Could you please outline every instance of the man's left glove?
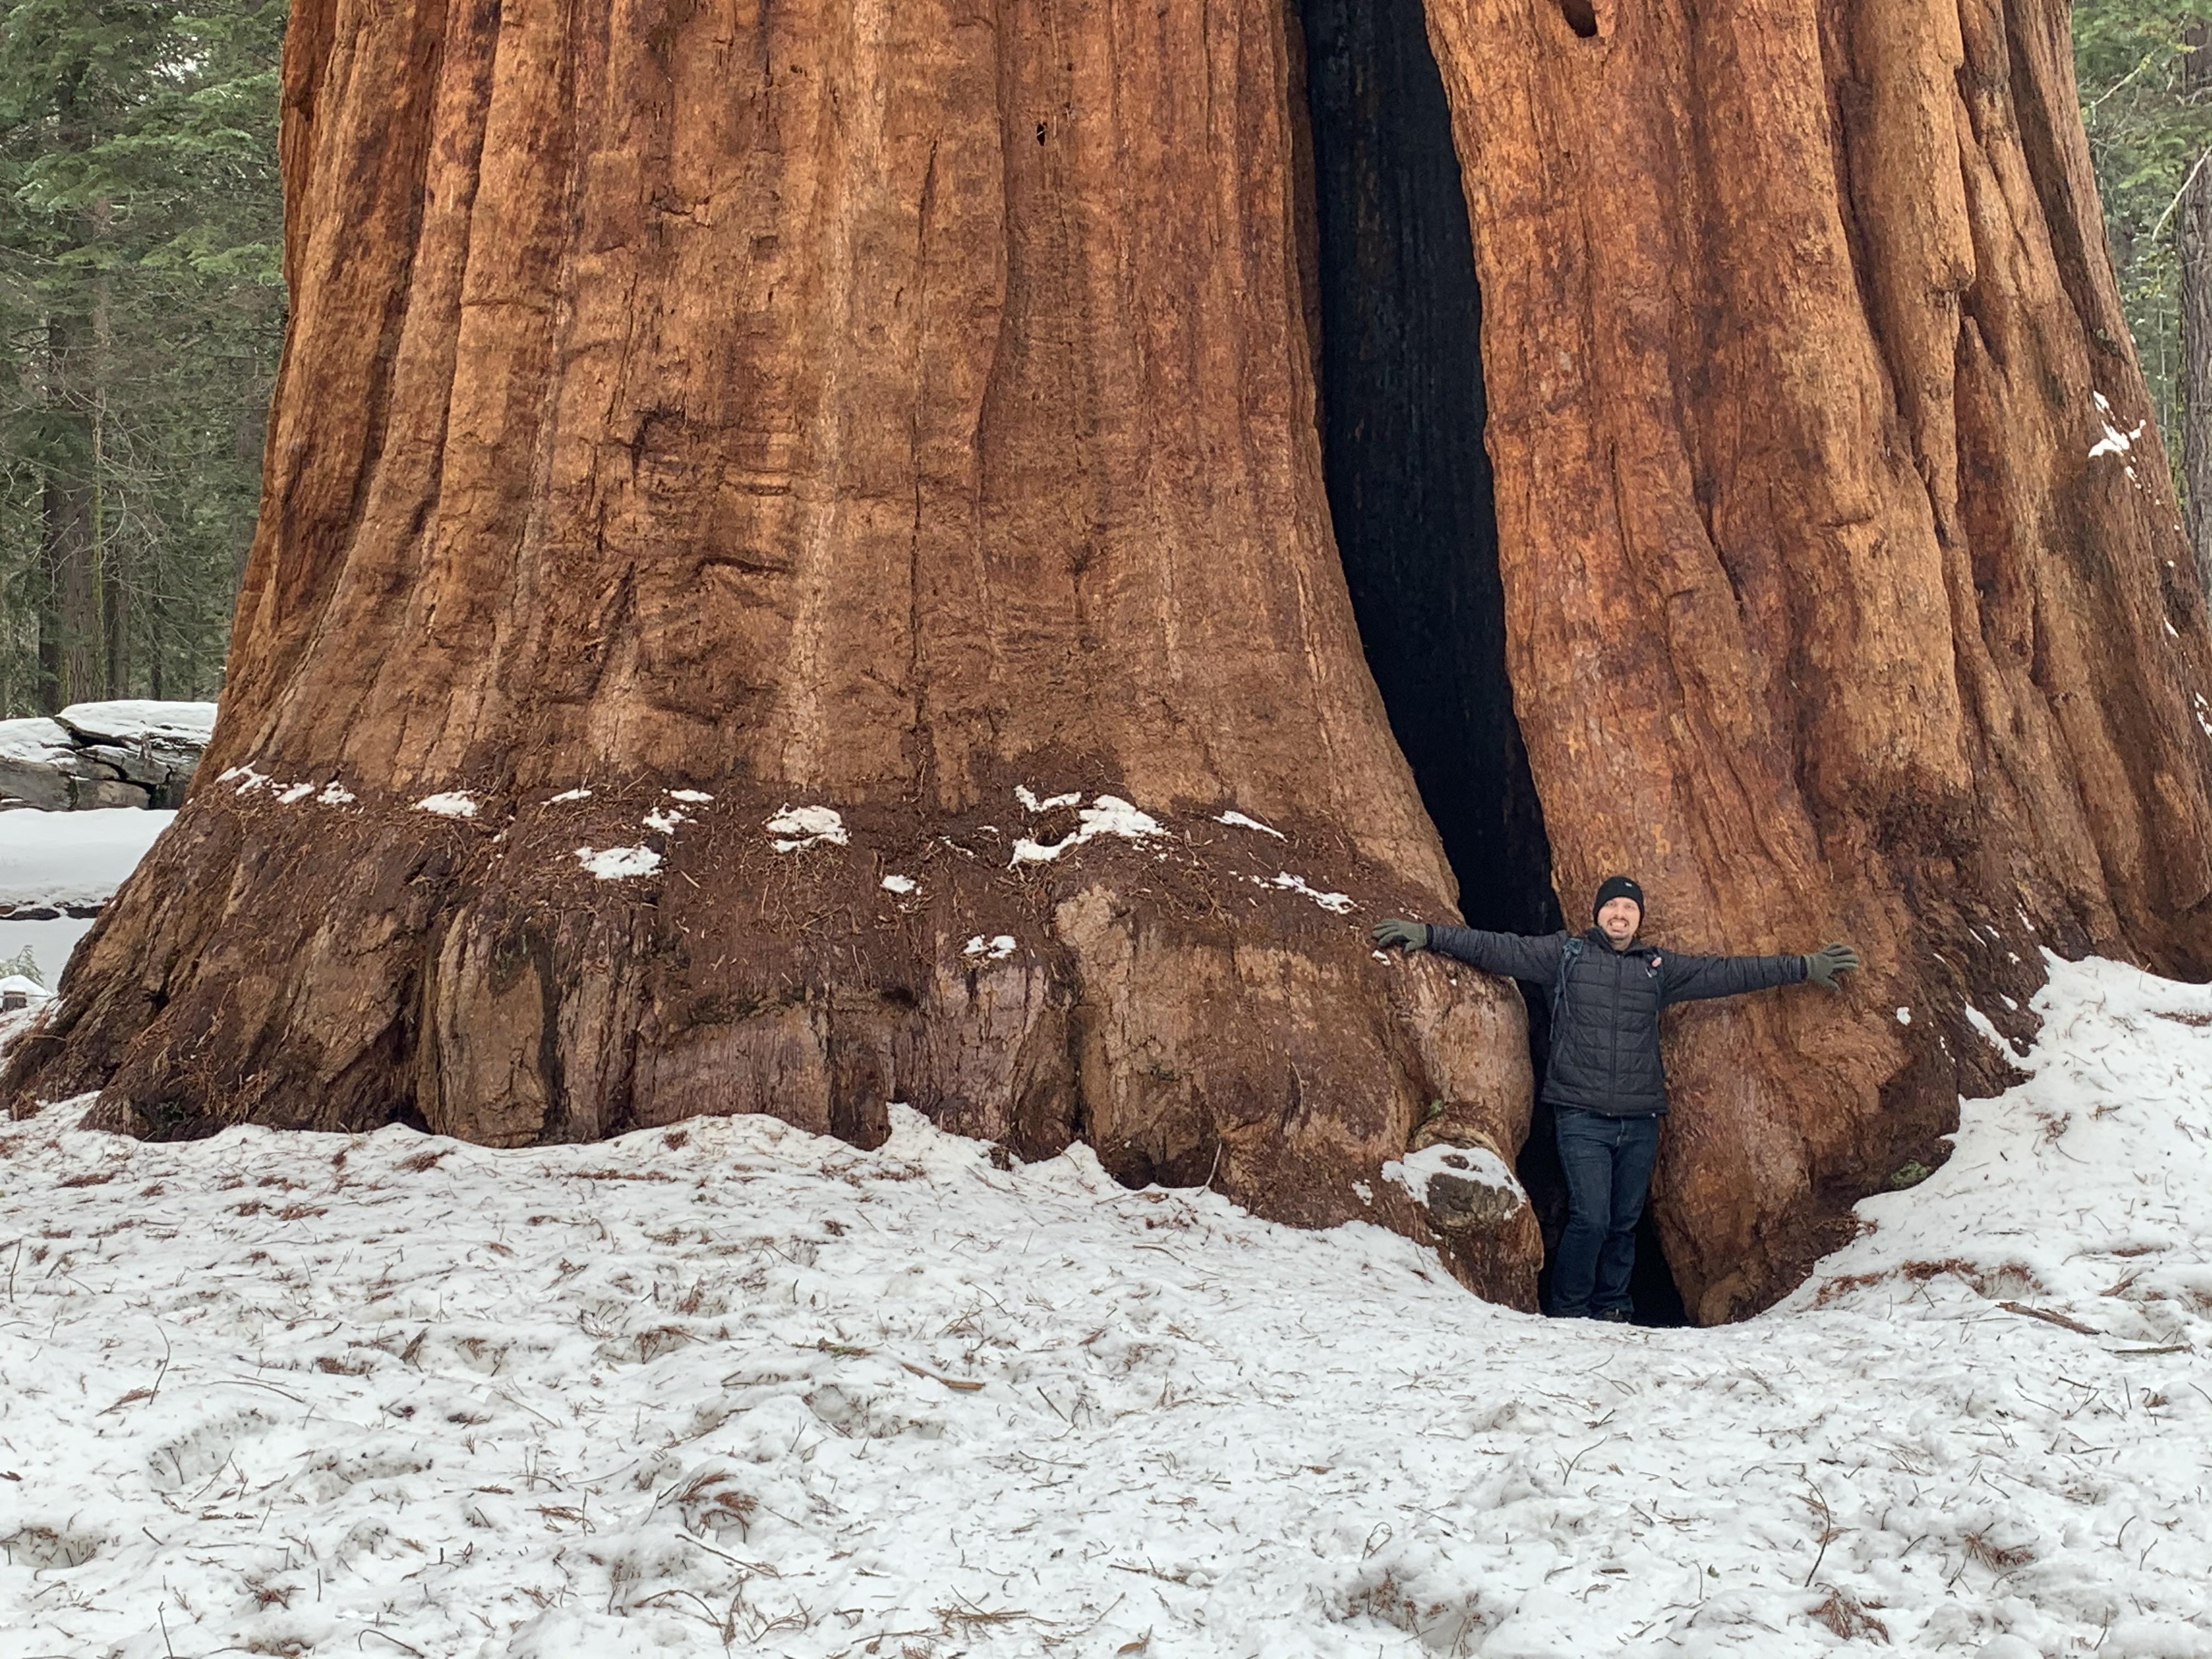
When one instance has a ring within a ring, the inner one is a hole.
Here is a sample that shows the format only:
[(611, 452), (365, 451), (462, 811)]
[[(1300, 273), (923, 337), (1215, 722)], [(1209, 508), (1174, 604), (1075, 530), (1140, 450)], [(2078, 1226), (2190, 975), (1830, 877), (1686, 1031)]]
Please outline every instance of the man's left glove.
[(1840, 990), (1835, 977), (1839, 972), (1856, 971), (1860, 966), (1860, 960), (1856, 951), (1848, 945), (1838, 942), (1830, 944), (1819, 951), (1804, 955), (1808, 978), (1832, 990)]
[(1377, 949), (1397, 945), (1410, 952), (1427, 949), (1429, 943), (1429, 928), (1425, 924), (1394, 918), (1385, 920), (1372, 927), (1370, 935)]

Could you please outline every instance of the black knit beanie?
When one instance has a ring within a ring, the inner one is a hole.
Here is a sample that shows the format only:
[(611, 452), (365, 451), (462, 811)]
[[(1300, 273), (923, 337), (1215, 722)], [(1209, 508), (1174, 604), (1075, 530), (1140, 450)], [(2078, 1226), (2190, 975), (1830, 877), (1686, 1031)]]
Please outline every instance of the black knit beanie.
[(1593, 920), (1609, 901), (1624, 897), (1634, 902), (1641, 913), (1645, 908), (1644, 895), (1640, 886), (1634, 879), (1624, 875), (1615, 875), (1607, 878), (1598, 889), (1592, 912)]

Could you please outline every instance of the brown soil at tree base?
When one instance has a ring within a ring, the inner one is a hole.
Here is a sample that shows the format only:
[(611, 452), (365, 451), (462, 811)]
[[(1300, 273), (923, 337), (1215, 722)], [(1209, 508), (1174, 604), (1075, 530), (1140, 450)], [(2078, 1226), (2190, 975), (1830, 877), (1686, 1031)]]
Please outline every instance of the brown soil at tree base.
[[(1372, 918), (1423, 900), (1328, 828), (1263, 830), (1185, 813), (1139, 839), (1100, 835), (1044, 861), (1013, 861), (1018, 841), (1055, 845), (1081, 827), (1073, 806), (1031, 813), (1007, 790), (1002, 811), (918, 819), (905, 807), (842, 808), (843, 842), (777, 850), (783, 795), (725, 787), (711, 802), (676, 800), (665, 787), (596, 785), (586, 800), (483, 801), (473, 819), (447, 818), (403, 802), (283, 803), (250, 776), (219, 781), (149, 857), (143, 885), (169, 898), (154, 925), (179, 941), (173, 976), (149, 994), (105, 924), (89, 939), (70, 996), (14, 1065), (47, 1098), (102, 1088), (93, 1124), (154, 1139), (204, 1135), (232, 1123), (359, 1133), (398, 1121), (495, 1146), (590, 1139), (708, 1115), (757, 1112), (867, 1146), (885, 1137), (888, 1102), (908, 1102), (940, 1127), (1042, 1159), (1082, 1140), (1126, 1183), (1212, 1187), (1270, 1217), (1310, 1226), (1374, 1219), (1437, 1246), (1470, 1285), (1496, 1300), (1531, 1306), (1541, 1245), (1525, 1202), (1500, 1215), (1431, 1217), (1381, 1170), (1412, 1135), (1512, 1147), (1525, 1131), (1529, 1085), (1517, 997), (1486, 977), (1431, 958), (1381, 958), (1364, 939)], [(649, 873), (603, 880), (581, 854), (612, 847), (659, 855)]]

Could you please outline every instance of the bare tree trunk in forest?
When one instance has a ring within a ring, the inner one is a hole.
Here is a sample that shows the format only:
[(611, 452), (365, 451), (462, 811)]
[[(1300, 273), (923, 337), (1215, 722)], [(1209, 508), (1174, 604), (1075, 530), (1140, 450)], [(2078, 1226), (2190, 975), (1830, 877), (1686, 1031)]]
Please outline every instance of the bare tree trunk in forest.
[(90, 339), (82, 317), (58, 313), (48, 318), (46, 470), (41, 486), (41, 564), (51, 583), (54, 632), (50, 647), (42, 637), (41, 662), (47, 687), (43, 699), (51, 710), (100, 696), (102, 640), (100, 584), (96, 562), (91, 424), (86, 380)]
[[(709, 1112), (760, 1111), (872, 1145), (892, 1100), (1033, 1157), (1083, 1139), (1124, 1180), (1212, 1185), (1274, 1217), (1316, 1224), (1366, 1217), (1434, 1237), (1406, 1188), (1380, 1176), (1416, 1125), (1512, 1152), (1529, 1111), (1523, 1015), (1509, 987), (1371, 953), (1364, 930), (1382, 914), (1449, 914), (1453, 880), (1365, 670), (1326, 513), (1297, 256), (1288, 50), (1279, 0), (1148, 7), (1140, 30), (1111, 9), (1016, 0), (994, 26), (941, 0), (860, 11), (823, 0), (750, 11), (620, 3), (594, 27), (540, 0), (493, 9), (305, 0), (287, 34), (283, 137), (292, 319), (219, 732), (185, 811), (76, 957), (61, 1018), (5, 1080), (15, 1097), (102, 1087), (104, 1121), (168, 1134), (240, 1121), (362, 1128), (398, 1118), (500, 1145), (590, 1138)], [(1525, 1201), (1455, 1203), (1455, 1267), (1489, 1295), (1529, 1301), (1538, 1245)], [(466, 790), (472, 817), (416, 807)]]
[[(2182, 438), (2182, 477), (2189, 538), (2204, 591), (2212, 599), (2212, 156), (2200, 159), (2185, 185), (2176, 217), (2179, 259)], [(2182, 63), (2185, 92), (2198, 98), (2212, 97), (2212, 25), (2198, 23), (2185, 33), (2189, 47)]]
[(1848, 992), (1689, 1006), (1668, 1017), (1674, 1104), (1654, 1195), (1662, 1237), (1693, 1316), (1714, 1322), (1771, 1302), (1851, 1224), (1844, 1206), (1911, 1156), (1933, 1162), (1960, 1094), (1996, 1091), (2012, 1058), (1971, 1011), (2021, 1039), (2044, 950), (2106, 952), (2200, 977), (2212, 969), (2212, 642), (2109, 264), (2074, 83), (2065, 0), (1978, 0), (1922, 8), (1869, 0), (1747, 0), (1684, 10), (1594, 0), (1431, 0), (1429, 22), (1452, 102), (1484, 289), (1484, 346), (1511, 681), (1564, 898), (1619, 868), (1643, 874), (1652, 932), (1687, 949), (1760, 950), (1846, 936), (1869, 960)]
[[(85, 380), (91, 442), (92, 544), (96, 604), (100, 624), (100, 696), (127, 696), (130, 573), (121, 556), (122, 542), (114, 535), (108, 500), (108, 394), (113, 374), (114, 343), (109, 281), (105, 272), (96, 275), (93, 282), (92, 349)], [(104, 233), (112, 213), (104, 203), (94, 209), (94, 222)]]
[[(1856, 0), (1738, 0), (1686, 13), (1601, 0), (1453, 0), (1308, 16), (1318, 96), (1297, 97), (1280, 0), (1109, 5), (705, 8), (633, 0), (588, 27), (555, 5), (303, 0), (288, 34), (283, 137), (292, 319), (221, 725), (187, 808), (78, 951), (58, 1017), (0, 1079), (16, 1102), (102, 1090), (95, 1121), (173, 1135), (238, 1122), (357, 1128), (396, 1120), (512, 1146), (752, 1109), (872, 1144), (892, 1099), (1030, 1157), (1083, 1139), (1124, 1179), (1211, 1183), (1268, 1215), (1311, 1224), (1370, 1215), (1425, 1239), (1437, 1220), (1379, 1173), (1435, 1100), (1445, 1134), (1513, 1154), (1529, 1116), (1520, 1003), (1486, 976), (1370, 956), (1361, 931), (1378, 914), (1448, 915), (1454, 882), (1365, 667), (1323, 491), (1346, 503), (1376, 655), (1418, 647), (1395, 713), (1427, 695), (1482, 746), (1482, 787), (1424, 760), (1469, 816), (1455, 843), (1553, 872), (1571, 919), (1611, 869), (1641, 874), (1662, 941), (1723, 951), (1804, 950), (1843, 933), (1870, 956), (1856, 985), (1682, 1010), (1657, 1214), (1692, 1312), (1717, 1321), (1772, 1301), (1905, 1158), (1935, 1158), (1960, 1091), (1996, 1088), (2022, 1034), (2046, 947), (2212, 970), (2212, 645), (2102, 246), (2059, 0), (1977, 0), (1933, 14)], [(1532, 1263), (1527, 1205), (1457, 1193), (1450, 1260), (1471, 1285), (1526, 1303)], [(1440, 73), (1464, 191), (1455, 222), (1412, 167), (1419, 112), (1422, 64)], [(1397, 310), (1354, 334), (1407, 373), (1372, 377), (1339, 339), (1365, 272)], [(1431, 580), (1462, 614), (1434, 629), (1407, 599)], [(1485, 418), (1494, 500), (1462, 441)], [(1327, 478), (1312, 379), (1332, 381)], [(1376, 465), (1378, 431), (1431, 478)]]

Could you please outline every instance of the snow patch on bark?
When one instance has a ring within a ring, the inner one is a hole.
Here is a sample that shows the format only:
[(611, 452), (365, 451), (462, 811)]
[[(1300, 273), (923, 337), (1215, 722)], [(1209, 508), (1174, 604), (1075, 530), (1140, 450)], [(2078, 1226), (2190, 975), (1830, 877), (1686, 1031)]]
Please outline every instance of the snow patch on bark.
[(825, 806), (813, 805), (793, 808), (786, 806), (765, 822), (765, 828), (776, 838), (773, 842), (775, 851), (785, 853), (803, 850), (818, 845), (848, 845), (849, 836), (838, 811)]
[(703, 805), (711, 803), (715, 798), (712, 793), (688, 788), (669, 789), (665, 792), (671, 799), (688, 805)]
[(600, 880), (627, 879), (652, 874), (661, 868), (662, 854), (644, 845), (598, 849), (586, 847), (576, 848), (575, 855), (586, 871)]
[(593, 792), (588, 787), (578, 787), (550, 797), (547, 805), (580, 801), (592, 798)]
[[(1015, 841), (1010, 866), (1025, 863), (1053, 861), (1070, 849), (1106, 834), (1138, 841), (1165, 833), (1162, 823), (1121, 798), (1103, 794), (1096, 797), (1093, 805), (1079, 811), (1079, 828), (1056, 843), (1044, 844), (1025, 837)], [(1062, 795), (1044, 805), (1073, 805), (1074, 798)]]
[(241, 795), (248, 794), (270, 783), (270, 775), (259, 772), (249, 764), (242, 763), (226, 769), (218, 775), (218, 782), (234, 782), (235, 793)]
[(1219, 814), (1215, 821), (1226, 825), (1252, 830), (1269, 836), (1279, 840), (1288, 840), (1283, 833), (1237, 811), (1231, 810)]
[(1036, 814), (1066, 807), (1079, 805), (1081, 799), (1080, 792), (1071, 792), (1042, 799), (1025, 786), (1017, 786), (1013, 792), (1018, 801), (1028, 811)]
[(882, 889), (901, 896), (908, 895), (915, 890), (916, 884), (913, 878), (899, 874), (886, 874), (879, 883)]
[(454, 819), (468, 819), (475, 817), (479, 811), (479, 803), (471, 793), (464, 790), (437, 793), (423, 798), (414, 804), (416, 810)]
[(1017, 947), (1017, 941), (1012, 935), (1002, 934), (988, 939), (981, 935), (971, 937), (963, 947), (963, 955), (970, 958), (991, 961), (1002, 961), (1012, 956)]
[(1331, 891), (1324, 892), (1313, 888), (1304, 878), (1287, 872), (1281, 872), (1270, 882), (1255, 876), (1251, 878), (1254, 884), (1296, 893), (1310, 899), (1323, 909), (1338, 915), (1347, 914), (1357, 906), (1346, 893)]
[(2100, 392), (2094, 395), (2104, 436), (2088, 451), (2088, 459), (2094, 459), (2106, 454), (2125, 455), (2130, 451), (2134, 441), (2140, 438), (2148, 422), (2140, 422), (2131, 432), (2123, 433), (2112, 423), (2112, 405)]

